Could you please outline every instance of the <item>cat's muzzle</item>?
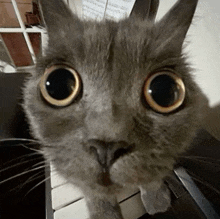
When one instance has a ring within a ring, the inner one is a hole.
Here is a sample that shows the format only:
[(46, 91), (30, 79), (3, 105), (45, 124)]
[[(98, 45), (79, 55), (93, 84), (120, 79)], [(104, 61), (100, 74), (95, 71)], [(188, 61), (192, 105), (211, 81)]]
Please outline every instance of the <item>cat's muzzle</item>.
[(124, 141), (114, 142), (107, 142), (99, 140), (93, 139), (92, 139), (88, 141), (88, 145), (90, 152), (95, 154), (96, 156), (96, 158), (100, 165), (106, 170), (118, 159), (126, 154), (131, 153), (133, 150), (135, 146), (134, 144), (128, 144), (128, 143)]

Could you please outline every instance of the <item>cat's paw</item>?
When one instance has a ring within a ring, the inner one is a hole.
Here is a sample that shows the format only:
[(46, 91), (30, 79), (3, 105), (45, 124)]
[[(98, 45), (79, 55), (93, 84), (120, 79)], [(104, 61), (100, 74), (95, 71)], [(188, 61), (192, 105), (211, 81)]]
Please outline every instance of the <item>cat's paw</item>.
[(165, 212), (170, 207), (171, 203), (170, 192), (168, 188), (164, 185), (163, 185), (157, 190), (146, 190), (142, 188), (141, 189), (141, 198), (144, 206), (147, 213), (151, 215), (161, 212)]

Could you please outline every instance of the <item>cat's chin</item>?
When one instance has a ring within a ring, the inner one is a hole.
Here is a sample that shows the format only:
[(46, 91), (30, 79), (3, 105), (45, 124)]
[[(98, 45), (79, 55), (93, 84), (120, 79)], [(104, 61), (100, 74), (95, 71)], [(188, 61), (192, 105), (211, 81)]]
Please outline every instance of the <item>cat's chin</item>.
[(131, 175), (128, 173), (132, 173), (132, 170), (131, 171), (131, 172), (128, 170), (119, 170), (115, 171), (110, 169), (110, 170), (105, 171), (101, 172), (98, 174), (96, 179), (95, 179), (97, 188), (101, 187), (104, 191), (106, 189), (107, 192), (111, 191), (111, 194), (114, 190), (114, 192), (123, 187), (137, 187), (138, 183), (139, 184), (147, 183), (152, 181), (152, 179), (146, 171), (146, 173), (144, 177), (141, 177), (141, 178), (136, 175), (135, 176), (132, 174)]

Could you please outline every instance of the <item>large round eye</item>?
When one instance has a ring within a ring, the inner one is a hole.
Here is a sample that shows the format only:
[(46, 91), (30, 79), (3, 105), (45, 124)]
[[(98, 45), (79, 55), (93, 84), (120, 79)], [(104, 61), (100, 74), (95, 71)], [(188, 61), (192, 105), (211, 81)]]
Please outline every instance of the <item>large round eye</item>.
[(79, 76), (75, 70), (65, 65), (54, 65), (46, 69), (43, 76), (42, 76), (40, 84), (40, 88), (42, 95), (46, 101), (53, 105), (58, 106), (66, 106), (72, 102), (78, 95), (81, 89), (81, 85)]
[(169, 113), (173, 111), (179, 107), (183, 103), (185, 96), (185, 87), (183, 82), (182, 79), (175, 74), (170, 72), (159, 72), (161, 73), (156, 73), (152, 75), (148, 78), (147, 79), (144, 86), (144, 96), (148, 104), (156, 111), (162, 113)]

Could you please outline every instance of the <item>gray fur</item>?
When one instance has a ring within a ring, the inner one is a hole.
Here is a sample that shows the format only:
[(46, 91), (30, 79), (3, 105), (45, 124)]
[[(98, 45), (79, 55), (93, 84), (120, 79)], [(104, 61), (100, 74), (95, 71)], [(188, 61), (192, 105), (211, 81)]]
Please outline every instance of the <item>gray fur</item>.
[[(192, 78), (192, 72), (182, 52), (182, 45), (193, 16), (197, 2), (196, 0), (180, 0), (162, 20), (156, 24), (151, 21), (134, 18), (128, 18), (117, 23), (113, 21), (91, 22), (81, 21), (67, 9), (63, 2), (56, 0), (41, 0), (42, 8), (49, 35), (49, 44), (45, 57), (40, 57), (37, 65), (36, 74), (29, 78), (24, 89), (24, 108), (28, 117), (33, 135), (41, 142), (45, 157), (49, 161), (53, 161), (60, 173), (70, 182), (80, 187), (84, 192), (90, 212), (91, 219), (122, 219), (120, 209), (114, 195), (123, 187), (144, 187), (146, 192), (148, 185), (154, 182), (161, 185), (162, 178), (171, 171), (178, 155), (186, 150), (198, 127), (204, 102), (204, 96)], [(56, 108), (51, 106), (42, 99), (39, 88), (39, 82), (47, 66), (67, 61), (79, 74), (83, 84), (83, 91), (81, 99), (66, 107)], [(166, 115), (155, 112), (147, 105), (143, 104), (142, 97), (142, 90), (146, 77), (151, 73), (165, 69), (171, 70), (181, 77), (186, 87), (186, 97), (183, 105), (176, 111)], [(101, 185), (98, 181), (103, 170), (98, 161), (96, 155), (89, 150), (91, 138), (104, 142), (108, 145), (113, 142), (124, 142), (128, 145), (134, 145), (132, 152), (118, 158), (109, 169), (109, 176), (113, 184), (109, 186)], [(149, 213), (166, 210), (169, 203), (169, 197), (163, 208), (154, 209), (157, 203), (153, 206), (148, 206)], [(151, 192), (150, 199), (154, 196)]]

